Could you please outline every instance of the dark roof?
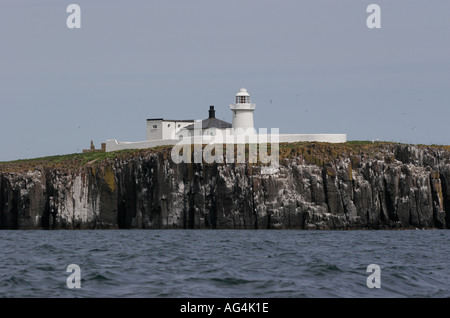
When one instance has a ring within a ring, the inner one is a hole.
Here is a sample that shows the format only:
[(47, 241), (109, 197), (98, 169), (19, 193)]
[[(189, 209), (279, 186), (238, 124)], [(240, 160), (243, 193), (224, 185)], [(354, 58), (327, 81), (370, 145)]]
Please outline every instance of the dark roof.
[[(216, 118), (208, 118), (204, 120), (202, 120), (202, 129), (215, 128), (221, 129), (232, 128), (232, 124)], [(186, 127), (184, 128), (190, 130), (194, 130), (194, 124), (193, 124)]]
[(158, 120), (167, 121), (182, 122), (194, 122), (194, 120), (174, 120), (170, 119), (158, 118), (149, 118), (151, 119), (147, 119), (147, 121), (151, 121)]

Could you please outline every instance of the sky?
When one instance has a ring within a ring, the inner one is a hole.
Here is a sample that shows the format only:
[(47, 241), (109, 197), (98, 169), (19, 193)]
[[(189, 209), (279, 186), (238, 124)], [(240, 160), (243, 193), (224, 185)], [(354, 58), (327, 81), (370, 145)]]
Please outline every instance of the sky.
[[(370, 0), (276, 0), (114, 0), (1, 0), (0, 5), (0, 161), (5, 161), (80, 152), (89, 147), (92, 139), (97, 148), (108, 139), (123, 141), (142, 141), (146, 139), (146, 118), (186, 119), (206, 119), (210, 104), (215, 106), (217, 118), (231, 122), (230, 104), (241, 87), (247, 88), (256, 107), (254, 118), (256, 128), (279, 128), (281, 133), (346, 133), (348, 140), (379, 140), (418, 144), (450, 145), (450, 1), (446, 0)], [(73, 2), (81, 7), (81, 28), (68, 29), (66, 22), (68, 15), (66, 9)], [(368, 28), (366, 8), (371, 3), (380, 5), (380, 28)]]

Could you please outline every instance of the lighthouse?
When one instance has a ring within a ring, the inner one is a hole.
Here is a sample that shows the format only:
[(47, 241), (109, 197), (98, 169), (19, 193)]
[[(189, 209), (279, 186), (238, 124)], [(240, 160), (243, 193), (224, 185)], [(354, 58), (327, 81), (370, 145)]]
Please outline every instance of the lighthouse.
[(234, 133), (241, 134), (243, 133), (248, 134), (253, 134), (255, 133), (253, 117), (253, 113), (255, 109), (255, 104), (251, 103), (249, 94), (245, 88), (241, 88), (236, 96), (235, 104), (231, 104), (230, 108), (233, 113), (232, 118), (232, 126)]
[[(253, 113), (255, 109), (255, 104), (251, 104), (250, 95), (245, 88), (241, 88), (235, 96), (235, 103), (229, 105), (232, 112), (232, 124), (216, 118), (216, 111), (213, 105), (209, 106), (208, 118), (201, 121), (187, 120), (172, 120), (160, 118), (155, 118), (147, 119), (147, 140), (138, 142), (119, 142), (114, 139), (107, 140), (105, 150), (107, 152), (128, 149), (139, 149), (150, 148), (165, 145), (183, 145), (196, 143), (200, 145), (205, 144), (203, 137), (208, 145), (233, 144), (265, 144), (270, 138), (273, 153), (278, 153), (278, 143), (311, 142), (344, 143), (347, 141), (347, 134), (279, 134), (278, 129), (272, 129), (270, 134), (267, 133), (267, 129), (259, 128), (259, 134), (255, 131), (254, 124)], [(227, 152), (227, 162), (228, 160), (228, 155), (234, 152)], [(214, 145), (211, 149), (217, 150)], [(200, 130), (200, 134), (195, 133)], [(220, 145), (218, 149), (222, 149)]]

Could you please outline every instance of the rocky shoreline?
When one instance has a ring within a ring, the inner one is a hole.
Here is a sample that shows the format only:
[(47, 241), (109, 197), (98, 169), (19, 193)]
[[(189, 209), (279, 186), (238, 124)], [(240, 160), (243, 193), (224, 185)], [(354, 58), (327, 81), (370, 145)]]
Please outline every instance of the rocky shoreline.
[(118, 228), (167, 229), (183, 228), (196, 229), (394, 229), (450, 228), (450, 149), (446, 146), (418, 146), (390, 143), (334, 144), (318, 143), (280, 144), (280, 165), (277, 173), (261, 174), (261, 164), (200, 164), (174, 163), (170, 158), (170, 146), (154, 150), (137, 151), (72, 167), (69, 161), (56, 164), (30, 162), (26, 167), (14, 163), (0, 163), (0, 229), (114, 229)]

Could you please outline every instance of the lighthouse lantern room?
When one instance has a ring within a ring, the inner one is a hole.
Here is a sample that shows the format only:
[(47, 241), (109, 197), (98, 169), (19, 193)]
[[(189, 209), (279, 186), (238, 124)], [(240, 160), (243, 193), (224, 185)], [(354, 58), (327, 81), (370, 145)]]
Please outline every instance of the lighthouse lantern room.
[(232, 120), (232, 127), (235, 134), (243, 133), (248, 134), (253, 134), (255, 133), (253, 117), (253, 113), (255, 109), (255, 104), (251, 103), (249, 94), (245, 88), (241, 88), (236, 96), (235, 104), (231, 104), (230, 108), (233, 113)]

